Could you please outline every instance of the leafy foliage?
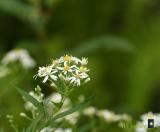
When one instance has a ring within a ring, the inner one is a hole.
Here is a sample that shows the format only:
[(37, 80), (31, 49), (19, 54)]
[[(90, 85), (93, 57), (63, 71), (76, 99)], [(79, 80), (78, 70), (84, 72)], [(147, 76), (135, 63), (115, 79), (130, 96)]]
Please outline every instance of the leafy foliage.
[[(156, 112), (160, 112), (159, 103), (159, 64), (159, 53), (160, 49), (159, 44), (160, 25), (159, 8), (160, 4), (158, 0), (125, 0), (121, 1), (117, 0), (101, 0), (97, 2), (96, 0), (78, 0), (76, 1), (72, 0), (68, 1), (62, 0), (0, 0), (0, 58), (2, 58), (5, 53), (14, 48), (23, 48), (28, 49), (35, 60), (37, 60), (37, 67), (44, 64), (49, 61), (52, 56), (57, 57), (65, 53), (74, 54), (80, 56), (86, 55), (91, 61), (90, 65), (92, 78), (92, 82), (88, 86), (84, 85), (71, 94), (71, 99), (76, 100), (78, 94), (81, 93), (87, 96), (92, 92), (96, 94), (93, 104), (99, 108), (110, 108), (115, 111), (120, 112), (132, 113), (136, 119), (140, 114), (151, 110)], [(10, 75), (0, 79), (1, 88), (0, 91), (0, 128), (4, 131), (11, 131), (7, 121), (3, 120), (5, 118), (5, 114), (10, 113), (17, 115), (22, 109), (21, 107), (23, 103), (20, 99), (14, 87), (22, 87), (25, 91), (29, 91), (35, 82), (31, 78), (35, 74), (35, 70), (25, 71), (16, 64), (10, 67), (12, 71)], [(38, 104), (36, 100), (26, 95), (29, 100), (43, 111), (42, 104)], [(16, 118), (19, 125), (25, 125), (27, 122), (20, 118)], [(43, 89), (48, 96), (50, 92), (48, 84), (44, 84), (47, 90)], [(115, 128), (109, 131), (122, 131), (118, 128)], [(89, 129), (90, 126), (87, 126), (83, 129)], [(106, 129), (104, 124), (102, 131)], [(29, 130), (34, 129), (33, 125)], [(20, 90), (20, 93), (25, 93)], [(10, 101), (7, 100), (9, 96)]]

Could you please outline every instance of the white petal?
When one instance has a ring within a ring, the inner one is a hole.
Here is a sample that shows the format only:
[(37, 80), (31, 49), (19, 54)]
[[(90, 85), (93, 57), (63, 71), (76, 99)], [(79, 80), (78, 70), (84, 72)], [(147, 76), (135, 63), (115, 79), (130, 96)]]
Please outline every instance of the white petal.
[(58, 77), (54, 75), (50, 75), (51, 78), (56, 81)]
[(43, 81), (44, 84), (48, 79), (48, 76), (46, 76)]

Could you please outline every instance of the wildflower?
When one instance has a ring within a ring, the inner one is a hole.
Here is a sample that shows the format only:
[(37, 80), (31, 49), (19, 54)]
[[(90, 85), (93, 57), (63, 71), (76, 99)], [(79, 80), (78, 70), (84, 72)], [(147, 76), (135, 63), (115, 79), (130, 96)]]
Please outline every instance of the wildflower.
[(79, 112), (75, 112), (71, 114), (64, 117), (65, 120), (72, 125), (75, 125), (77, 123), (78, 119), (78, 118), (80, 115), (80, 113)]
[(53, 132), (53, 128), (49, 127), (46, 127), (41, 130), (39, 131), (42, 132)]
[(6, 115), (6, 117), (10, 123), (13, 123), (13, 117), (14, 119), (13, 115)]
[(58, 128), (53, 132), (72, 132), (72, 130), (68, 128), (69, 129)]
[(125, 114), (115, 114), (114, 112), (107, 110), (99, 110), (97, 113), (99, 117), (105, 118), (103, 119), (107, 122), (112, 122), (127, 121), (131, 121), (131, 117), (129, 115)]
[(77, 70), (76, 69), (75, 74), (74, 73), (72, 77), (70, 77), (71, 83), (73, 83), (75, 85), (80, 86), (81, 82), (82, 79), (86, 79), (87, 78), (88, 79), (89, 78), (87, 74), (85, 73), (80, 72)]
[(76, 64), (77, 64), (81, 63), (81, 60), (79, 58), (75, 57), (72, 56), (72, 61)]
[[(53, 115), (56, 109), (54, 102), (55, 103), (60, 103), (62, 99), (62, 95), (56, 92), (52, 94), (46, 99), (46, 105), (47, 113), (48, 111), (49, 115)], [(63, 112), (69, 108), (71, 108), (71, 102), (69, 98), (66, 98), (64, 101), (63, 105), (59, 113), (62, 112)]]
[(118, 115), (120, 120), (127, 121), (131, 121), (131, 117), (129, 115), (125, 114), (120, 114), (122, 115)]
[(4, 77), (9, 74), (10, 71), (9, 70), (6, 66), (0, 66), (0, 78)]
[(52, 65), (53, 67), (57, 67), (60, 63), (58, 59), (52, 61)]
[(147, 132), (147, 126), (140, 122), (139, 121), (136, 125), (135, 132)]
[(155, 114), (151, 112), (144, 114), (141, 116), (141, 121), (137, 123), (136, 128), (136, 132), (147, 132), (148, 124), (148, 119), (154, 119), (154, 127), (159, 127), (160, 125), (160, 114), (155, 113)]
[(23, 113), (20, 113), (21, 118), (22, 117), (26, 117), (26, 114), (22, 112)]
[(81, 62), (80, 60), (81, 64), (82, 65), (84, 66), (88, 64), (88, 59), (83, 57), (82, 58)]
[(49, 99), (51, 102), (60, 103), (60, 102), (62, 98), (61, 94), (57, 93), (53, 93), (49, 98)]
[(44, 77), (43, 83), (45, 83), (49, 78), (49, 76), (52, 80), (56, 81), (57, 80), (57, 76), (53, 74), (57, 73), (57, 70), (52, 68), (52, 66), (48, 66), (46, 67), (39, 67), (38, 73), (37, 76), (42, 77)]
[(57, 67), (57, 69), (61, 70), (64, 74), (65, 75), (68, 73), (72, 73), (74, 69), (75, 65), (71, 66), (70, 66), (65, 62), (63, 67)]
[(38, 74), (37, 73), (36, 77), (44, 77), (43, 83), (47, 82), (47, 81), (50, 77), (53, 84), (54, 83), (56, 86), (56, 83), (59, 79), (65, 81), (63, 82), (67, 82), (67, 84), (75, 86), (79, 86), (84, 83), (88, 83), (86, 82), (90, 81), (90, 78), (88, 74), (89, 69), (86, 66), (88, 62), (89, 61), (85, 58), (81, 58), (83, 59), (81, 60), (76, 57), (71, 56), (67, 55), (66, 55), (64, 56), (63, 56), (58, 59), (52, 61), (52, 62), (53, 63), (46, 67), (42, 66), (43, 67), (39, 67)]
[(105, 121), (110, 122), (115, 122), (119, 120), (119, 117), (113, 112), (106, 110), (100, 110), (98, 113), (99, 116), (105, 119)]
[(70, 62), (74, 59), (72, 58), (74, 57), (67, 55), (60, 57), (59, 61), (60, 59), (60, 62)]
[(80, 79), (80, 74), (78, 73), (76, 74), (72, 77), (70, 77), (71, 83), (73, 83), (75, 85), (80, 86), (80, 81), (81, 77)]
[[(34, 98), (39, 102), (42, 102), (43, 100), (44, 95), (42, 93), (39, 95), (37, 95), (34, 91), (30, 91), (29, 94), (30, 95)], [(25, 109), (31, 111), (37, 108), (30, 102), (26, 102), (25, 105)]]
[(96, 115), (97, 110), (95, 109), (97, 108), (91, 106), (86, 108), (85, 107), (84, 112), (83, 110), (84, 115), (91, 116)]
[(26, 69), (31, 68), (35, 66), (35, 61), (32, 59), (27, 50), (23, 49), (14, 49), (10, 51), (4, 56), (4, 58), (2, 60), (2, 64), (7, 65), (14, 62), (19, 61), (24, 68)]

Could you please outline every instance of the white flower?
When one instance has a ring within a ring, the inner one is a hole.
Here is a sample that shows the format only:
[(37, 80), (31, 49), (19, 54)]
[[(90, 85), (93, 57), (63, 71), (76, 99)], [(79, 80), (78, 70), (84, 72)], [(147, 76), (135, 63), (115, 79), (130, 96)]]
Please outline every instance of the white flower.
[[(42, 102), (44, 95), (42, 94), (38, 96), (34, 91), (30, 91), (29, 94), (30, 95), (34, 98), (39, 102)], [(36, 109), (36, 107), (30, 102), (26, 102), (25, 105), (25, 109), (30, 111), (34, 109)]]
[(136, 124), (135, 132), (147, 132), (147, 128), (143, 123), (139, 122)]
[(84, 83), (86, 83), (91, 80), (90, 79), (89, 75), (86, 73), (90, 70), (85, 66), (88, 62), (89, 61), (85, 58), (81, 58), (83, 59), (81, 60), (76, 57), (71, 56), (67, 55), (60, 57), (59, 59), (53, 60), (51, 65), (47, 67), (41, 67), (39, 68), (38, 73), (36, 77), (44, 77), (43, 83), (44, 83), (50, 78), (52, 79), (52, 83), (54, 83), (55, 84), (54, 86), (56, 87), (56, 81), (58, 80), (62, 80), (67, 84), (65, 85), (79, 86)]
[(27, 115), (25, 113), (21, 112), (20, 115), (22, 117), (26, 117)]
[(100, 110), (97, 112), (99, 117), (101, 117), (107, 122), (112, 122), (127, 121), (131, 121), (131, 117), (129, 115), (125, 114), (115, 114), (114, 112), (107, 110)]
[(151, 112), (148, 113), (144, 114), (141, 116), (141, 122), (138, 122), (136, 126), (136, 132), (147, 132), (148, 124), (148, 119), (153, 119), (154, 121), (154, 127), (159, 127), (160, 125), (160, 114), (156, 114), (158, 113), (154, 114)]
[(52, 68), (52, 66), (48, 66), (46, 67), (39, 67), (38, 73), (37, 76), (42, 77), (44, 77), (43, 83), (45, 83), (49, 78), (49, 76), (52, 80), (56, 81), (58, 77), (55, 75), (53, 74), (57, 73), (57, 70)]
[(129, 115), (125, 114), (120, 114), (122, 115), (116, 115), (119, 116), (120, 120), (129, 121), (131, 121), (131, 117)]
[(74, 75), (71, 77), (70, 76), (71, 83), (73, 83), (75, 85), (80, 86), (81, 82), (81, 79), (86, 79), (87, 78), (88, 79), (89, 78), (87, 74), (86, 73), (82, 73), (76, 70)]
[(83, 110), (84, 115), (91, 116), (96, 115), (97, 110), (95, 109), (97, 108), (91, 106), (86, 108), (85, 107), (84, 112)]
[(89, 77), (83, 82), (85, 83), (89, 82), (91, 79)]
[(76, 57), (72, 57), (72, 61), (76, 64), (81, 63), (81, 60)]
[(4, 77), (9, 74), (10, 71), (9, 70), (6, 66), (0, 66), (0, 78)]
[[(61, 94), (60, 94), (56, 92), (56, 93), (51, 94), (46, 100), (46, 104), (45, 102), (47, 111), (49, 114), (49, 115), (53, 115), (54, 111), (55, 113), (56, 108), (54, 103), (60, 103), (62, 98)], [(60, 111), (61, 112), (63, 112), (70, 108), (71, 108), (71, 102), (69, 98), (66, 98)]]
[(160, 114), (155, 114), (154, 113), (155, 117), (154, 123), (155, 127), (159, 127), (160, 125)]
[(60, 103), (62, 98), (61, 94), (60, 94), (56, 92), (56, 93), (51, 94), (46, 100), (46, 104), (45, 102), (47, 110), (47, 111), (49, 115), (53, 115), (55, 108), (56, 110), (54, 103)]
[(65, 62), (70, 62), (74, 59), (72, 58), (74, 57), (67, 55), (60, 57), (59, 62), (62, 62), (60, 63)]
[(60, 103), (60, 102), (62, 98), (61, 94), (57, 93), (53, 93), (49, 98), (49, 99), (51, 102)]
[(41, 130), (39, 131), (42, 132), (53, 132), (53, 128), (49, 127), (46, 127)]
[(58, 128), (53, 132), (72, 132), (72, 129), (71, 129), (67, 128), (69, 129)]
[(23, 49), (15, 49), (10, 51), (4, 56), (4, 58), (2, 60), (2, 64), (7, 65), (10, 63), (17, 61), (19, 61), (25, 69), (31, 68), (35, 66), (36, 63), (35, 62), (30, 56), (27, 50)]
[(79, 115), (80, 116), (79, 112), (75, 112), (71, 114), (64, 117), (65, 120), (69, 123), (73, 125), (75, 125), (77, 123), (78, 119)]
[(72, 73), (74, 69), (72, 68), (75, 68), (75, 65), (71, 66), (68, 65), (67, 62), (64, 62), (64, 66), (62, 67), (57, 67), (57, 69), (61, 70), (64, 74), (65, 75), (68, 73)]
[(66, 129), (65, 128), (65, 132), (72, 132), (72, 129), (68, 129), (70, 128)]
[(78, 66), (78, 71), (82, 73), (86, 73), (85, 74), (90, 70), (86, 68), (87, 67), (81, 66), (79, 68)]
[(80, 79), (79, 75), (74, 75), (76, 76), (70, 77), (71, 83), (73, 83), (75, 85), (80, 86)]
[(99, 112), (98, 110), (98, 115), (103, 118), (104, 118), (106, 122), (115, 122), (119, 121), (119, 116), (118, 116), (113, 112), (106, 110), (100, 110)]
[(82, 65), (87, 65), (88, 63), (88, 59), (83, 57), (82, 58), (81, 62), (80, 60), (81, 64)]

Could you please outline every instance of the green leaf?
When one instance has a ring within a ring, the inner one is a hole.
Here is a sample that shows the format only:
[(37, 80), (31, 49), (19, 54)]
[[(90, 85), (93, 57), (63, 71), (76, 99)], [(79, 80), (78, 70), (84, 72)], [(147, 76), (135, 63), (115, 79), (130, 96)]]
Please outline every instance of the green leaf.
[(38, 109), (40, 113), (45, 114), (44, 108), (42, 103), (39, 102), (33, 97), (26, 92), (21, 89), (17, 88), (16, 88), (19, 93), (23, 96), (24, 96), (25, 99), (30, 102)]
[(86, 132), (91, 131), (89, 130), (93, 128), (96, 127), (96, 120), (94, 119), (91, 120), (93, 121), (90, 121), (79, 128), (78, 128), (77, 132)]
[(42, 16), (37, 9), (28, 4), (27, 4), (24, 2), (17, 0), (0, 0), (0, 10), (1, 10), (7, 13), (15, 16), (21, 19), (26, 22), (26, 21), (30, 23), (32, 26), (38, 30), (38, 28), (43, 28), (44, 24), (44, 20)]
[(48, 123), (50, 126), (54, 125), (54, 121), (60, 118), (62, 118), (73, 113), (77, 111), (79, 111), (85, 108), (90, 102), (93, 98), (93, 96), (92, 96), (88, 98), (83, 102), (77, 105), (69, 110), (66, 111), (59, 114), (58, 114), (52, 118), (52, 119), (48, 121)]
[(64, 82), (62, 81), (64, 80), (59, 79), (59, 80), (56, 84), (58, 88), (57, 87), (58, 92), (64, 95), (67, 87), (66, 86)]
[(25, 127), (24, 129), (23, 127), (22, 132), (26, 132)]
[(104, 36), (106, 35), (98, 37), (97, 37), (84, 42), (80, 43), (78, 47), (74, 48), (71, 52), (74, 54), (80, 55), (91, 52), (98, 51), (99, 49), (103, 49), (104, 51), (106, 50), (108, 51), (113, 50), (117, 50), (127, 52), (133, 52), (134, 50), (134, 46), (128, 41), (127, 40), (120, 37), (112, 36)]
[(43, 115), (40, 115), (38, 118), (34, 119), (28, 127), (26, 131), (27, 132), (35, 132), (37, 130), (35, 130), (38, 126), (39, 124), (38, 123), (43, 119)]
[(0, 128), (0, 132), (4, 132), (2, 128)]

